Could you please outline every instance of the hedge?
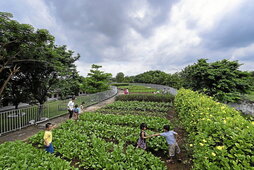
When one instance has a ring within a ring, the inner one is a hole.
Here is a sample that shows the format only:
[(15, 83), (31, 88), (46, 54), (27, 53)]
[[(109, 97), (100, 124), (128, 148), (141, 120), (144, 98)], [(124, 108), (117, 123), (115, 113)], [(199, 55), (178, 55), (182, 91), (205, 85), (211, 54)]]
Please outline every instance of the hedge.
[(118, 86), (116, 87), (121, 86), (129, 86), (129, 83), (112, 83), (111, 86)]
[(119, 101), (143, 101), (160, 102), (173, 102), (174, 98), (174, 96), (169, 94), (130, 94), (128, 95), (120, 95), (116, 97), (116, 100)]
[(181, 121), (186, 130), (189, 134), (189, 141), (191, 141), (189, 146), (193, 152), (194, 164), (195, 169), (246, 169), (254, 169), (254, 122), (250, 122), (243, 118), (239, 112), (232, 108), (224, 104), (219, 103), (215, 101), (210, 97), (190, 90), (182, 89), (181, 88), (175, 98), (174, 104), (179, 115)]

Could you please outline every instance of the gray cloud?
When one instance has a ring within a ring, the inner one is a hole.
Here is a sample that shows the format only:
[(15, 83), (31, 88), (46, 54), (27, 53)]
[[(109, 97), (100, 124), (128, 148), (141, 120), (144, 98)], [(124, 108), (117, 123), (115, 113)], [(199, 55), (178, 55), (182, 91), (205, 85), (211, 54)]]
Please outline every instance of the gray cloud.
[[(130, 15), (135, 14), (135, 10), (143, 6), (138, 7), (135, 5), (144, 5), (141, 3), (137, 4), (135, 0), (128, 1), (110, 0), (92, 0), (94, 1), (86, 0), (66, 1), (64, 4), (62, 0), (52, 0), (50, 1), (45, 1), (49, 6), (52, 12), (61, 23), (64, 28), (68, 30), (68, 37), (77, 51), (84, 54), (81, 59), (88, 62), (99, 62), (108, 58), (118, 60), (128, 60), (131, 58), (124, 56), (124, 49), (126, 42), (125, 36), (130, 29), (133, 29), (139, 33), (142, 37), (149, 37), (154, 29), (165, 22), (172, 6), (176, 1), (159, 1), (153, 0), (147, 1), (147, 4), (150, 9), (157, 12), (155, 16), (149, 10), (143, 19), (133, 18)], [(118, 55), (104, 55), (103, 50), (109, 49), (107, 48), (116, 50)]]
[[(195, 62), (200, 58), (207, 58), (210, 62), (222, 59), (240, 60), (240, 63), (246, 63), (245, 69), (253, 69), (250, 63), (254, 63), (253, 55), (254, 53), (254, 22), (252, 18), (254, 15), (254, 3), (249, 0), (242, 0), (239, 6), (233, 10), (229, 10), (225, 9), (225, 13), (222, 12), (217, 18), (212, 18), (213, 27), (208, 29), (202, 24), (207, 24), (200, 15), (194, 15), (202, 9), (194, 5), (202, 0), (175, 0), (171, 1), (167, 0), (130, 0), (126, 1), (116, 0), (74, 0), (70, 1), (56, 0), (38, 0), (34, 1), (28, 0), (2, 0), (0, 3), (0, 11), (7, 11), (14, 14), (15, 19), (23, 23), (28, 23), (38, 28), (47, 28), (56, 38), (56, 42), (61, 45), (66, 44), (69, 49), (81, 54), (80, 60), (78, 63), (78, 68), (84, 76), (92, 63), (103, 65), (106, 71), (111, 71), (115, 74), (121, 71), (128, 75), (138, 74), (142, 71), (154, 70), (160, 70), (170, 72), (179, 71), (184, 67)], [(210, 17), (211, 11), (203, 11), (204, 16)]]
[(252, 0), (248, 0), (243, 3), (236, 9), (224, 15), (224, 16), (216, 25), (213, 29), (208, 32), (203, 32), (201, 35), (204, 40), (204, 46), (211, 49), (216, 50), (221, 49), (223, 50), (229, 48), (235, 48), (244, 47), (249, 45), (254, 42), (254, 18), (253, 20), (254, 12), (254, 4)]

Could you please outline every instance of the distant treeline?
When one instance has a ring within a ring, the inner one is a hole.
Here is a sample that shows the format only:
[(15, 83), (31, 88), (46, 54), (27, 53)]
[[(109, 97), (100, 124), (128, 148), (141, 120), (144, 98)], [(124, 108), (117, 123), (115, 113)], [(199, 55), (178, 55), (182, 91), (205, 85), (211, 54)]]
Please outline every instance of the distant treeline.
[(181, 71), (173, 74), (168, 73), (158, 70), (152, 71), (148, 71), (138, 75), (134, 76), (124, 76), (124, 73), (121, 72), (116, 75), (116, 77), (112, 80), (121, 83), (146, 83), (166, 85), (177, 89), (184, 88), (190, 89), (204, 93), (215, 98), (216, 100), (224, 102), (233, 102), (239, 100), (243, 94), (247, 94), (254, 90), (254, 71), (247, 72), (239, 70), (240, 64), (236, 61), (230, 61), (226, 59), (214, 62), (208, 63), (206, 59), (199, 59), (198, 62), (193, 64), (186, 67)]

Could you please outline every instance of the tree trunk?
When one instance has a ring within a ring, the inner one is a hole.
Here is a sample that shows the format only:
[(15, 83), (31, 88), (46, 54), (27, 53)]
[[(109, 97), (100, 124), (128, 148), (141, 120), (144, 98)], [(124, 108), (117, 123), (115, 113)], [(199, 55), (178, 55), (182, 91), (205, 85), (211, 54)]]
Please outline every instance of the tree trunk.
[(39, 105), (38, 112), (37, 121), (40, 121), (43, 113), (43, 103), (40, 103)]
[(10, 75), (8, 77), (4, 82), (1, 88), (0, 89), (0, 98), (2, 94), (4, 90), (4, 89), (7, 85), (8, 81), (9, 82), (13, 75), (15, 75), (15, 73), (19, 71), (20, 67), (17, 67), (17, 65), (15, 65), (12, 71), (10, 68)]
[(14, 103), (15, 109), (19, 109), (18, 108), (19, 103)]

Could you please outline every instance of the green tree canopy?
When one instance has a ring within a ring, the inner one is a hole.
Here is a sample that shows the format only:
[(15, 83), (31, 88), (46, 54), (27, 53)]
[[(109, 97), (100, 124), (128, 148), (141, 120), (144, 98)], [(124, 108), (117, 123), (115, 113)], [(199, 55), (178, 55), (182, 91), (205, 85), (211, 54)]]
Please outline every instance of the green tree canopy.
[(224, 102), (232, 102), (240, 99), (240, 95), (243, 94), (248, 93), (251, 87), (249, 81), (250, 77), (250, 73), (244, 71), (240, 71), (239, 68), (241, 64), (238, 63), (238, 61), (230, 61), (225, 59), (220, 61), (217, 61), (212, 63), (208, 63), (206, 59), (199, 59), (198, 62), (190, 66), (187, 66), (181, 73), (181, 75), (184, 80), (184, 87), (193, 89), (194, 90), (202, 92), (210, 96), (212, 96), (218, 100)]
[(120, 72), (118, 74), (117, 72), (116, 78), (116, 82), (121, 83), (124, 81), (124, 73)]
[(167, 86), (171, 87), (178, 89), (181, 89), (179, 88), (183, 87), (183, 81), (179, 73), (176, 73), (172, 74), (168, 74), (168, 75), (165, 81), (165, 85), (169, 85)]
[(108, 73), (104, 73), (103, 71), (99, 70), (102, 66), (97, 65), (93, 64), (92, 67), (92, 68), (88, 74), (88, 77), (84, 78), (83, 80), (84, 88), (83, 90), (88, 93), (94, 93), (103, 91), (108, 90), (110, 86), (109, 83), (112, 76), (112, 74)]
[(144, 83), (161, 84), (165, 84), (165, 81), (168, 76), (168, 74), (162, 71), (156, 70), (154, 71), (148, 71), (141, 74), (135, 76), (134, 81), (134, 82), (139, 83)]
[[(14, 90), (13, 85), (21, 87), (22, 86), (28, 90), (34, 99), (35, 99), (42, 105), (46, 100), (47, 95), (52, 91), (58, 90), (63, 86), (58, 86), (60, 81), (68, 81), (70, 82), (78, 77), (78, 74), (74, 62), (80, 58), (78, 53), (75, 57), (73, 51), (67, 50), (67, 46), (59, 46), (55, 45), (54, 38), (46, 29), (39, 29), (35, 30), (31, 25), (21, 24), (14, 20), (10, 20), (11, 14), (5, 13), (0, 13), (0, 18), (1, 22), (0, 27), (0, 57), (1, 55), (0, 62), (1, 67), (0, 78), (0, 82), (5, 83), (8, 79), (12, 85), (10, 85), (9, 92), (14, 93), (15, 91), (17, 97), (19, 93), (24, 93), (24, 90), (20, 91)], [(19, 70), (14, 79), (13, 77), (15, 68)], [(73, 83), (78, 87), (79, 87), (78, 83)]]

